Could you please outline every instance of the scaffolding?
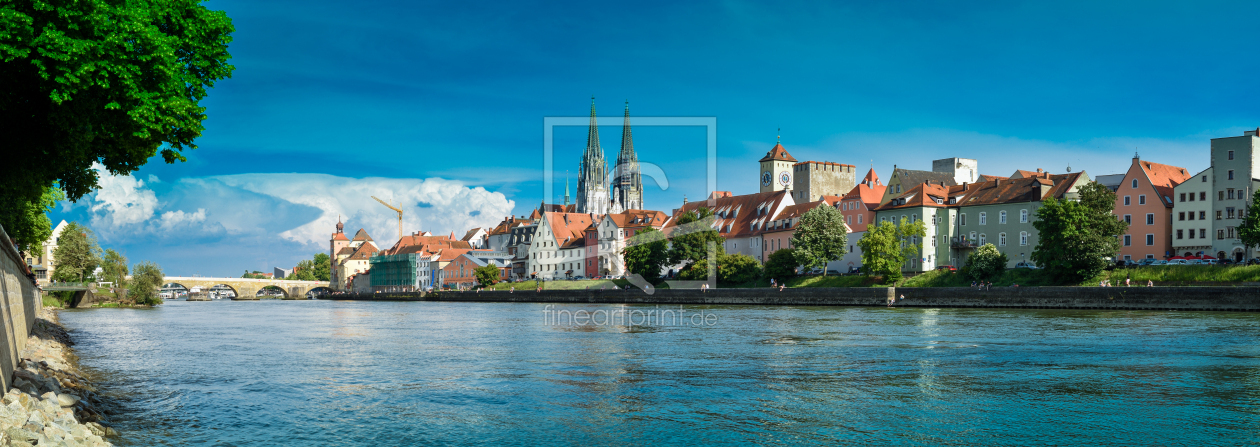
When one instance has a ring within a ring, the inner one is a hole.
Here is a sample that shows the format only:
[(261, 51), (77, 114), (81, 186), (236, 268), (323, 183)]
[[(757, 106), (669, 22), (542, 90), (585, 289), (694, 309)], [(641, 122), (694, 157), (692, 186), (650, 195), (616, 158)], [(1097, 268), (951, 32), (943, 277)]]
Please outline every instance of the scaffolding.
[(399, 290), (415, 290), (426, 286), (420, 283), (421, 276), (418, 272), (421, 266), (420, 254), (413, 253), (411, 254), (386, 255), (374, 256), (369, 259), (371, 272), (370, 283), (374, 290), (381, 290), (377, 287), (401, 288)]

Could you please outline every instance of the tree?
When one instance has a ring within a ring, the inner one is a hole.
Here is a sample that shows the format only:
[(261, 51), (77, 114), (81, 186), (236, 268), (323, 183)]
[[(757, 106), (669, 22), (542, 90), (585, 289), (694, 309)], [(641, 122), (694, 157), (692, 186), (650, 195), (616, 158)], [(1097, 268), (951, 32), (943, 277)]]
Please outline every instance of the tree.
[(52, 233), (52, 224), (47, 213), (55, 208), (56, 204), (60, 201), (65, 200), (65, 194), (61, 189), (55, 186), (47, 186), (37, 201), (28, 201), (24, 198), (15, 196), (0, 196), (0, 210), (16, 210), (12, 213), (0, 211), (0, 222), (8, 236), (18, 242), (19, 249), (23, 251), (38, 249), (40, 245), (48, 240)]
[(1260, 199), (1260, 190), (1257, 190), (1253, 195), (1250, 206), (1248, 206), (1237, 229), (1238, 234), (1245, 247), (1252, 248), (1260, 245), (1260, 215), (1253, 213), (1251, 208), (1255, 207)]
[(895, 225), (887, 221), (869, 225), (866, 234), (857, 243), (863, 252), (863, 272), (869, 276), (883, 276), (885, 283), (892, 283), (901, 278), (903, 265), (910, 258), (917, 258), (921, 253), (922, 240), (926, 233), (926, 227), (922, 220), (912, 222), (903, 218), (899, 224)]
[(164, 282), (164, 274), (158, 265), (152, 262), (145, 261), (135, 265), (133, 278), (128, 292), (128, 296), (133, 299), (136, 304), (152, 306), (162, 304), (163, 301), (159, 293), (160, 288)]
[(793, 248), (786, 248), (777, 250), (769, 255), (765, 264), (765, 275), (767, 278), (774, 279), (779, 282), (783, 282), (797, 275), (796, 270), (799, 265), (796, 260)]
[(492, 262), (484, 266), (474, 269), (474, 276), (478, 282), (483, 287), (488, 287), (496, 283), (500, 280), (500, 270), (498, 266)]
[(692, 265), (708, 258), (708, 243), (713, 242), (716, 246), (718, 258), (724, 253), (724, 238), (715, 230), (711, 226), (714, 220), (712, 211), (707, 208), (701, 207), (694, 211), (688, 211), (679, 217), (674, 232), (675, 236), (671, 238), (671, 247), (668, 260), (668, 264), (684, 264), (681, 269), (686, 270)]
[[(216, 81), (229, 77), (234, 68), (227, 64), (233, 24), (223, 11), (210, 11), (197, 0), (145, 1), (65, 1), (49, 2), (22, 0), (0, 2), (0, 91), (0, 147), (7, 148), (0, 171), (0, 222), (20, 228), (30, 206), (47, 204), (41, 199), (55, 183), (74, 202), (98, 186), (97, 162), (112, 174), (123, 175), (135, 171), (160, 151), (165, 162), (184, 161), (183, 150), (197, 148), (193, 141), (202, 133), (206, 109), (199, 104)], [(23, 234), (31, 244), (39, 234)]]
[(51, 280), (59, 282), (85, 282), (92, 278), (95, 270), (100, 265), (100, 249), (91, 230), (75, 222), (70, 222), (63, 230), (53, 254), (55, 265)]
[(243, 274), (241, 278), (250, 279), (263, 279), (267, 278), (258, 271), (249, 272), (251, 271), (246, 270), (244, 274)]
[(126, 288), (126, 277), (128, 274), (128, 261), (126, 257), (111, 249), (106, 249), (101, 264), (102, 273), (100, 278), (104, 281), (112, 282), (115, 288)]
[(724, 255), (719, 258), (717, 280), (722, 283), (733, 284), (741, 284), (751, 282), (760, 279), (763, 272), (760, 263), (754, 258), (750, 256), (739, 253)]
[(1110, 189), (1096, 182), (1091, 182), (1079, 188), (1079, 201), (1047, 199), (1037, 211), (1033, 226), (1038, 232), (1038, 243), (1032, 252), (1031, 259), (1057, 280), (1063, 283), (1077, 283), (1095, 277), (1103, 271), (1108, 264), (1107, 258), (1115, 255), (1120, 249), (1119, 237), (1127, 230), (1128, 224), (1112, 214), (1116, 196)]
[(288, 280), (311, 281), (317, 281), (314, 272), (313, 260), (303, 260), (298, 263), (288, 277), (284, 278)]
[(986, 280), (996, 276), (1004, 272), (1009, 261), (1007, 256), (999, 251), (992, 243), (987, 243), (974, 250), (967, 258), (965, 269), (969, 277), (977, 281)]
[(317, 281), (330, 281), (331, 275), (331, 263), (329, 255), (321, 252), (315, 254), (312, 263), (313, 270), (312, 271), (313, 275)]
[(847, 232), (843, 214), (834, 207), (823, 205), (808, 211), (802, 216), (791, 240), (791, 245), (795, 248), (794, 253), (797, 263), (807, 268), (822, 268), (824, 277), (826, 273), (826, 266), (829, 262), (841, 259), (847, 252)]
[(627, 272), (640, 275), (649, 282), (655, 284), (660, 282), (660, 272), (669, 259), (669, 245), (663, 233), (653, 228), (649, 227), (639, 231), (630, 239), (627, 247), (622, 251), (625, 267)]

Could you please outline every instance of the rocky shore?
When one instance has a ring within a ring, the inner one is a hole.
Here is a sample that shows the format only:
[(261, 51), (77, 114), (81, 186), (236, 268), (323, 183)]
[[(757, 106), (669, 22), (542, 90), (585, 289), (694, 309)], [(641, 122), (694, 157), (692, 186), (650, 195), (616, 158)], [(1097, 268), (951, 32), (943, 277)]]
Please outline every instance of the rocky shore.
[(105, 439), (118, 434), (105, 424), (106, 420), (99, 408), (100, 401), (96, 394), (97, 390), (73, 365), (72, 341), (66, 331), (57, 322), (55, 310), (47, 308), (42, 311), (28, 340), (19, 365), (12, 378), (13, 387), (4, 394), (0, 411), (0, 446), (77, 446), (92, 447), (113, 445)]

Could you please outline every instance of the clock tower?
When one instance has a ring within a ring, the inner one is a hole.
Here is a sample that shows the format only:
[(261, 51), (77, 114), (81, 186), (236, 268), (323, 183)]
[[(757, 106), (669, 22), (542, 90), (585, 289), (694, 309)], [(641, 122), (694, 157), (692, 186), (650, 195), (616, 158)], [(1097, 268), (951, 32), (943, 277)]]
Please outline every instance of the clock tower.
[(760, 192), (767, 192), (791, 189), (793, 184), (793, 165), (798, 161), (787, 153), (785, 149), (779, 142), (760, 160), (759, 180)]

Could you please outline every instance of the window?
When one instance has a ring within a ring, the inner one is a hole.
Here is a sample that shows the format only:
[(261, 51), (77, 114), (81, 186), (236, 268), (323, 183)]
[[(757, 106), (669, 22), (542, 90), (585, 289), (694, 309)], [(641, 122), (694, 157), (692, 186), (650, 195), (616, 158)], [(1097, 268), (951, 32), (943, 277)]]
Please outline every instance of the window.
[(1178, 215), (1178, 220), (1180, 221), (1184, 221), (1185, 219), (1185, 213), (1183, 212), (1179, 212)]
[(979, 225), (986, 225), (987, 223), (987, 213), (985, 212), (980, 212), (979, 215)]
[(1218, 200), (1225, 200), (1224, 191), (1218, 191)]
[(858, 217), (858, 224), (862, 224), (863, 222), (863, 215), (859, 214)]
[(1195, 220), (1195, 213), (1193, 212), (1189, 212), (1188, 218), (1190, 219), (1188, 220)]
[(1123, 244), (1125, 246), (1131, 246), (1131, 235), (1124, 235), (1124, 239)]
[(1131, 188), (1135, 188), (1134, 189), (1138, 188), (1138, 181), (1136, 178), (1131, 180)]
[(1234, 199), (1235, 194), (1233, 193), (1235, 192), (1233, 188), (1227, 188), (1226, 193), (1226, 198), (1229, 199)]
[(1020, 245), (1022, 246), (1026, 246), (1028, 245), (1028, 241), (1029, 235), (1027, 232), (1021, 232), (1020, 235)]
[(1189, 201), (1195, 201), (1195, 194), (1193, 193), (1189, 193)]
[(978, 244), (981, 245), (985, 245), (986, 243), (986, 238), (987, 240), (986, 234), (982, 233), (979, 235)]
[(1199, 200), (1201, 201), (1205, 201), (1206, 199), (1206, 192), (1199, 192)]
[(966, 214), (959, 214), (959, 225), (962, 226), (966, 226)]
[(1126, 214), (1125, 216), (1124, 214), (1124, 221), (1129, 224), (1131, 224), (1131, 215)]
[(1229, 152), (1228, 150), (1228, 160), (1234, 160), (1234, 151), (1230, 150)]
[(1207, 178), (1205, 174), (1204, 176), (1201, 177), (1201, 182), (1207, 182)]
[(846, 224), (851, 225), (852, 225), (852, 216), (847, 216), (845, 217), (846, 221)]
[(1149, 225), (1153, 225), (1154, 223), (1154, 214), (1150, 213), (1149, 212), (1146, 216), (1146, 224)]
[(1023, 223), (1027, 223), (1028, 221), (1028, 209), (1024, 209), (1020, 211), (1020, 222)]
[[(1193, 229), (1189, 230), (1189, 238), (1194, 240), (1195, 236), (1195, 231), (1196, 230)], [(1178, 234), (1178, 239), (1180, 239), (1181, 230), (1177, 230)]]
[[(1176, 230), (1176, 239), (1181, 240), (1179, 239), (1183, 239), (1183, 230), (1179, 230)], [(1190, 233), (1193, 235), (1193, 232)]]
[(1227, 207), (1226, 210), (1226, 218), (1232, 219), (1235, 218), (1235, 208), (1231, 207)]
[(1222, 218), (1222, 211), (1220, 210), (1216, 210), (1216, 220), (1221, 220)]
[(999, 233), (999, 238), (998, 240), (999, 246), (1006, 246), (1006, 233), (1002, 232), (1004, 233)]
[(1227, 170), (1228, 174), (1227, 179), (1229, 180), (1233, 180), (1234, 178), (1234, 170)]
[(1186, 193), (1180, 193), (1179, 197), (1179, 201), (1181, 202), (1185, 202), (1186, 200)]
[(1224, 238), (1224, 230), (1222, 229), (1218, 229), (1217, 232), (1217, 239), (1219, 240), (1223, 240)]
[(1000, 211), (999, 216), (999, 224), (1006, 224), (1007, 222), (1007, 212), (1005, 211)]
[(1199, 215), (1198, 219), (1201, 220), (1206, 220), (1206, 211), (1199, 211)]
[(1206, 239), (1206, 229), (1199, 229), (1199, 237), (1202, 239)]
[(1131, 255), (1124, 255), (1124, 260), (1129, 261), (1131, 261)]
[(1227, 227), (1226, 230), (1226, 237), (1232, 239), (1236, 237), (1235, 228), (1236, 227)]
[(1145, 205), (1146, 203), (1146, 196), (1144, 195), (1139, 195), (1139, 205)]
[(1131, 196), (1124, 196), (1124, 205), (1127, 206), (1131, 205)]
[(1149, 246), (1153, 246), (1154, 244), (1154, 234), (1147, 234), (1146, 237), (1146, 245)]

